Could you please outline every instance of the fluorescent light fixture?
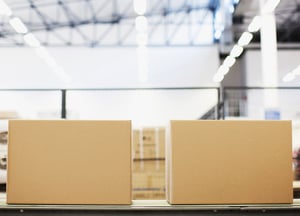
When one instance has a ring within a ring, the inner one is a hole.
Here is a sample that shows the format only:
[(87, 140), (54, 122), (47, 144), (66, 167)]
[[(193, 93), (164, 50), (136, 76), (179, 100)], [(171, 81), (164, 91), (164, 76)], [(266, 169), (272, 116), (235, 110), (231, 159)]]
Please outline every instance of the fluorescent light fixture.
[(233, 66), (236, 61), (236, 59), (235, 58), (231, 56), (227, 56), (224, 61), (223, 64), (223, 65), (228, 67), (228, 68)]
[(144, 16), (137, 16), (135, 20), (135, 27), (137, 32), (146, 32), (148, 27), (148, 21), (146, 17)]
[(58, 66), (58, 65), (53, 57), (50, 56), (45, 59), (44, 60), (46, 64), (53, 68), (59, 67)]
[(31, 33), (28, 33), (24, 35), (23, 38), (26, 44), (32, 47), (39, 47), (40, 45), (40, 43), (35, 36)]
[(12, 11), (11, 10), (5, 2), (6, 1), (0, 0), (0, 15), (9, 16), (10, 16), (12, 15)]
[(18, 17), (13, 17), (15, 18), (11, 18), (9, 21), (9, 24), (13, 27), (16, 32), (22, 34), (26, 34), (28, 31), (27, 27), (25, 25)]
[(219, 73), (225, 75), (229, 72), (229, 67), (224, 65), (221, 65), (218, 69), (217, 73)]
[(216, 39), (220, 39), (222, 34), (222, 31), (218, 30), (216, 30), (214, 34), (214, 38)]
[(133, 0), (134, 11), (139, 15), (144, 15), (146, 11), (147, 5), (147, 0)]
[(253, 37), (253, 34), (249, 32), (243, 32), (243, 33), (239, 39), (238, 41), (238, 45), (241, 46), (245, 46), (249, 44)]
[(262, 12), (263, 14), (270, 13), (274, 12), (275, 8), (277, 7), (280, 2), (280, 0), (268, 0), (264, 5), (262, 9)]
[(296, 67), (292, 72), (292, 73), (296, 75), (300, 75), (300, 65)]
[(216, 73), (213, 78), (213, 81), (218, 83), (222, 81), (224, 79), (224, 75), (221, 73)]
[(50, 58), (50, 56), (46, 49), (45, 48), (41, 46), (42, 47), (39, 47), (35, 48), (35, 50), (36, 54), (42, 59), (45, 60), (49, 58)]
[(136, 42), (138, 46), (146, 46), (148, 43), (148, 35), (145, 33), (137, 33), (136, 36)]
[(68, 84), (72, 82), (72, 80), (70, 76), (66, 73), (62, 67), (58, 66), (54, 68), (53, 67), (53, 72), (59, 76), (62, 80), (64, 83)]
[(242, 53), (243, 51), (243, 47), (242, 47), (238, 45), (234, 45), (230, 53), (230, 57), (231, 56), (235, 58), (239, 57)]
[(285, 76), (284, 75), (283, 82), (288, 82), (292, 81), (295, 77), (295, 74), (290, 72), (291, 73), (287, 73)]
[(251, 32), (257, 32), (261, 27), (261, 17), (259, 16), (255, 16), (252, 20), (248, 27), (248, 31)]

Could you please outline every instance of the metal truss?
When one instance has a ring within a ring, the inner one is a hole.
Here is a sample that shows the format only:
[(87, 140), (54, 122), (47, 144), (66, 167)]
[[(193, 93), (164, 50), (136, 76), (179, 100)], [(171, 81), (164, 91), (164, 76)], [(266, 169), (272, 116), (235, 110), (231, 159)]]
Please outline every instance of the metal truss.
[[(281, 1), (275, 11), (276, 22), (277, 30), (277, 43), (300, 43), (300, 22), (299, 24), (300, 16), (300, 0), (291, 0), (287, 1)], [(252, 10), (245, 11), (233, 16), (233, 23), (234, 29), (235, 41), (237, 41), (240, 36), (247, 28), (254, 16), (259, 14), (259, 3), (256, 7), (252, 8)], [(254, 35), (253, 42), (260, 42), (260, 33), (258, 32)], [(254, 1), (240, 0), (240, 4), (247, 4), (251, 5)]]
[[(137, 15), (133, 9), (133, 0), (10, 0), (6, 0), (15, 15), (21, 18), (28, 28), (41, 42), (44, 46), (86, 46), (90, 47), (111, 46), (135, 46), (136, 42), (135, 19)], [(214, 37), (214, 25), (215, 13), (219, 6), (219, 0), (147, 0), (147, 10), (145, 15), (148, 21), (148, 46), (193, 46), (211, 44), (215, 42)], [(0, 20), (0, 46), (24, 46), (22, 35), (16, 34), (12, 28), (7, 24), (8, 18), (3, 16)]]
[(277, 24), (278, 27), (279, 25), (279, 28), (277, 32), (277, 37), (278, 41), (283, 42), (300, 42), (300, 21), (299, 23), (300, 17), (300, 0), (293, 0), (288, 2), (285, 2), (285, 7), (281, 9), (276, 12)]

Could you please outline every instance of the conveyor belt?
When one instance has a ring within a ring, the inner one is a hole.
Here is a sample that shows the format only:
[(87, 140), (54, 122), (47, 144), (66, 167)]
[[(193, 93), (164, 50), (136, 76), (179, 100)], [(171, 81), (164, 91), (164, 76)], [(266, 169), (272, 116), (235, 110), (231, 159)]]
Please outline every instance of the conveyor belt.
[(35, 215), (72, 215), (76, 216), (87, 215), (111, 215), (153, 215), (175, 216), (190, 215), (204, 216), (213, 215), (223, 215), (227, 216), (232, 215), (259, 215), (270, 216), (274, 215), (279, 216), (279, 215), (298, 216), (300, 215), (300, 200), (294, 200), (294, 204), (270, 205), (170, 205), (164, 200), (143, 201), (139, 200), (133, 201), (133, 205), (7, 205), (1, 201), (0, 208), (0, 215)]

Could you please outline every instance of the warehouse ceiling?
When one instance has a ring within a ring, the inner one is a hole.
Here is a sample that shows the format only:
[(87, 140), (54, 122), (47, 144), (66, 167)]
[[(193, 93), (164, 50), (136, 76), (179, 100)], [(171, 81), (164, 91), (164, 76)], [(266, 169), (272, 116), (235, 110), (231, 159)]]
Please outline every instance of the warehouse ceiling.
[[(86, 46), (90, 47), (113, 46), (132, 46), (136, 45), (136, 28), (135, 20), (138, 15), (134, 10), (132, 0), (6, 0), (7, 5), (11, 8), (13, 15), (20, 18), (28, 28), (44, 46)], [(152, 46), (194, 46), (212, 44), (220, 41), (216, 33), (223, 27), (226, 22), (222, 17), (218, 19), (218, 13), (224, 6), (224, 2), (230, 3), (235, 10), (232, 16), (233, 20), (232, 24), (233, 42), (237, 40), (242, 33), (246, 29), (253, 17), (259, 13), (259, 0), (241, 0), (239, 1), (229, 0), (147, 0), (147, 9), (144, 15), (147, 19), (147, 45)], [(300, 18), (300, 0), (282, 0), (276, 10), (277, 28), (279, 42), (300, 42), (300, 26), (299, 22)], [(8, 24), (9, 18), (4, 16), (0, 16), (0, 46), (24, 46), (23, 35), (16, 33), (12, 27)], [(259, 41), (259, 33), (254, 37), (254, 41)]]
[[(133, 0), (6, 0), (7, 4), (11, 7), (13, 14), (21, 19), (26, 25), (29, 30), (46, 46), (89, 46), (93, 47), (102, 46), (128, 46), (136, 44), (136, 37), (135, 20), (138, 15), (134, 10), (133, 4)], [(209, 44), (213, 43), (213, 15), (219, 5), (217, 0), (178, 0), (174, 1), (166, 0), (147, 0), (147, 9), (144, 15), (147, 19), (147, 23), (148, 45), (158, 46), (163, 45), (194, 45)], [(7, 23), (7, 18), (4, 17), (0, 23), (1, 37), (0, 45), (10, 44), (15, 45), (23, 45), (23, 39)]]
[[(280, 43), (300, 43), (300, 0), (281, 0), (275, 11), (276, 22), (277, 28), (277, 41)], [(233, 29), (235, 40), (236, 41), (243, 32), (243, 31), (247, 30), (247, 26), (248, 26), (254, 16), (258, 15), (260, 10), (259, 5), (260, 0), (240, 0), (240, 1), (233, 15)], [(257, 33), (254, 38), (254, 41), (259, 42), (260, 38), (259, 37), (259, 33)]]

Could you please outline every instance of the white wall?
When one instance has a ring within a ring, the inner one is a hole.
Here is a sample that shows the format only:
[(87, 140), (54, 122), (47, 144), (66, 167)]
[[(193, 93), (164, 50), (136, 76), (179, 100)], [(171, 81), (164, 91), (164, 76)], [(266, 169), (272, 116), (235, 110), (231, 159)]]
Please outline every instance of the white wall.
[[(300, 86), (300, 76), (297, 76), (293, 81), (285, 83), (281, 79), (289, 72), (296, 68), (300, 63), (299, 58), (300, 54), (300, 50), (280, 50), (279, 48), (278, 53), (278, 73), (279, 81), (278, 85), (281, 86)], [(260, 50), (247, 50), (245, 54), (246, 70), (245, 72), (246, 76), (246, 82), (247, 86), (263, 86), (262, 77), (261, 54)]]
[[(278, 100), (278, 111), (280, 111), (281, 119), (292, 120), (293, 124), (293, 148), (295, 149), (300, 148), (300, 132), (299, 128), (300, 113), (300, 90), (294, 90), (288, 89), (284, 90), (277, 90)], [(296, 77), (293, 81), (284, 83), (282, 79), (286, 74), (295, 68), (300, 64), (300, 50), (282, 50), (278, 49), (278, 65), (279, 81), (278, 85), (282, 87), (300, 87), (300, 76), (296, 76)], [(247, 86), (263, 86), (262, 81), (261, 58), (261, 54), (259, 50), (249, 50), (245, 53), (246, 71)], [(252, 119), (264, 119), (264, 99), (262, 90), (250, 90), (247, 95), (248, 103), (248, 117)]]
[(170, 120), (180, 120), (178, 119), (191, 120), (197, 119), (218, 103), (217, 89), (201, 89), (199, 90), (150, 90), (128, 91), (72, 91), (67, 94), (68, 107), (67, 108), (69, 113), (68, 118), (77, 119), (131, 119), (134, 127), (155, 126), (167, 126)]
[(65, 70), (72, 80), (71, 84), (65, 85), (56, 74), (51, 71), (49, 66), (43, 63), (41, 59), (36, 56), (34, 50), (27, 48), (0, 48), (0, 55), (1, 60), (0, 83), (1, 88), (59, 88), (63, 87), (78, 88), (101, 88), (124, 87), (146, 87), (211, 86), (217, 86), (212, 80), (212, 77), (219, 65), (218, 51), (217, 46), (204, 46), (202, 47), (172, 47), (168, 48), (164, 47), (149, 48), (148, 54), (149, 78), (146, 83), (140, 82), (138, 78), (136, 49), (134, 47), (120, 48), (82, 48), (77, 47), (49, 48), (50, 53)]
[[(83, 48), (69, 47), (48, 49), (50, 53), (65, 70), (72, 80), (67, 86), (41, 59), (36, 56), (34, 50), (26, 48), (0, 48), (0, 61), (0, 88), (112, 88), (127, 87), (131, 88), (148, 87), (217, 87), (218, 85), (211, 80), (218, 67), (219, 61), (217, 46), (204, 46), (202, 47), (157, 47), (148, 49), (149, 78), (147, 82), (141, 82), (138, 77), (136, 49), (132, 47), (122, 48)], [(197, 119), (217, 103), (217, 90), (171, 90), (161, 91), (155, 90), (153, 91), (124, 91), (68, 92), (67, 97), (67, 106), (69, 113), (69, 118), (78, 119), (132, 119), (135, 126), (163, 126), (171, 119)], [(22, 92), (3, 92), (0, 96), (0, 101), (6, 105), (0, 106), (0, 111), (11, 110), (17, 110), (22, 118), (58, 118), (60, 102), (60, 92), (50, 95), (44, 92), (22, 96)], [(45, 106), (38, 105), (43, 103)]]

